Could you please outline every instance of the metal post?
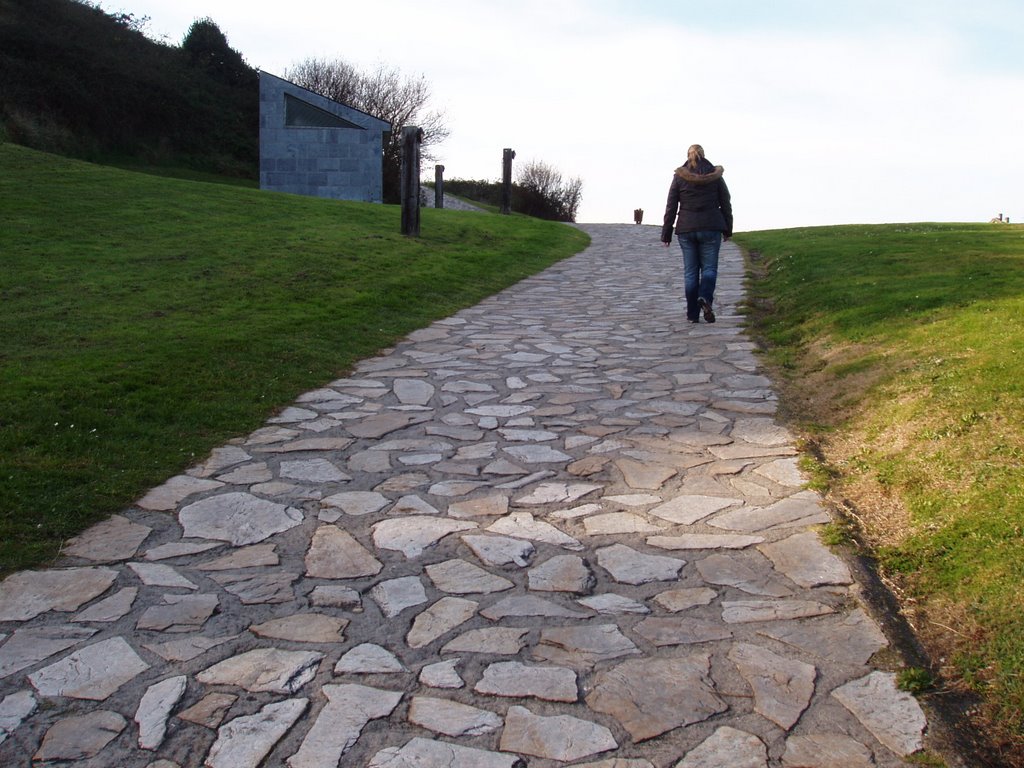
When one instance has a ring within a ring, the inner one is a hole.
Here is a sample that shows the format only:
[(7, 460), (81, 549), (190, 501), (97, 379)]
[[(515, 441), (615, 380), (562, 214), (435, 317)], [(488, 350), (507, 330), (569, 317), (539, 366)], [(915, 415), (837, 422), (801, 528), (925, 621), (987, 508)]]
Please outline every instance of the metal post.
[(503, 214), (511, 214), (512, 161), (517, 154), (510, 148), (503, 149), (503, 171), (501, 193), (501, 207), (500, 212)]
[(434, 197), (435, 195), (434, 207), (440, 209), (444, 207), (443, 178), (443, 174), (445, 169), (444, 165), (437, 164), (439, 165), (435, 165), (435, 184)]
[(418, 237), (420, 232), (420, 146), (423, 136), (422, 129), (412, 126), (405, 126), (402, 133), (401, 181), (401, 234)]

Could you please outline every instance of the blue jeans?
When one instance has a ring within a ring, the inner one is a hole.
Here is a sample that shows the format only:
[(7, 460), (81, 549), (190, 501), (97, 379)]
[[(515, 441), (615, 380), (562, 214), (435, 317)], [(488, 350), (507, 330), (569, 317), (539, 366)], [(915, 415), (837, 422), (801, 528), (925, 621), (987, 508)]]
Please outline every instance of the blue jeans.
[(723, 234), (719, 231), (704, 230), (677, 234), (677, 238), (682, 250), (684, 266), (684, 284), (687, 318), (692, 321), (698, 320), (700, 313), (699, 299), (704, 299), (710, 307), (713, 301), (717, 278), (719, 254)]

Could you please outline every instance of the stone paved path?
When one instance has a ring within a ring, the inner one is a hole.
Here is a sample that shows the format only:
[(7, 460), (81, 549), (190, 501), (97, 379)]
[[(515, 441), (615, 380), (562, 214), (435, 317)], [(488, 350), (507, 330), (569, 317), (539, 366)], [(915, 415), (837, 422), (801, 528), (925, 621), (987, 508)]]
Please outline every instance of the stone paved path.
[(678, 248), (662, 249), (652, 227), (594, 225), (589, 250), (429, 328), (294, 404), (253, 434), (217, 450), (204, 463), (149, 493), (132, 508), (67, 543), (60, 568), (14, 574), (0, 585), (0, 764), (243, 768), (260, 765), (472, 768), (579, 765), (606, 768), (892, 767), (922, 745), (922, 709), (870, 660), (887, 642), (860, 605), (849, 571), (809, 530), (829, 518), (814, 493), (803, 490), (791, 435), (773, 421), (775, 398), (739, 325), (742, 264), (736, 246), (725, 245), (716, 325), (685, 322)]

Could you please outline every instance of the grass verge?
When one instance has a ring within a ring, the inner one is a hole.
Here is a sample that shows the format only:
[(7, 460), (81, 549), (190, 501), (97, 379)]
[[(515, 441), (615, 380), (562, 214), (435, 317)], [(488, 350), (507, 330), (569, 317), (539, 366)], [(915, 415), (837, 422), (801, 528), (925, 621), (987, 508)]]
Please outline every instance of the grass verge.
[(585, 247), (589, 239), (576, 228), (531, 219), (423, 209), (421, 238), (402, 237), (398, 207), (330, 201), (147, 175), (65, 159), (0, 143), (0, 543), (0, 574), (50, 561), (64, 540), (130, 503), (145, 491), (204, 457), (215, 446), (255, 428), (301, 392), (324, 384), (413, 330), (467, 306)]
[(985, 703), (977, 725), (993, 735), (1007, 765), (1024, 765), (1024, 488), (1024, 227), (1003, 225), (917, 224), (907, 225), (826, 227), (745, 233), (736, 237), (751, 258), (750, 324), (783, 384), (783, 415), (796, 425), (824, 463), (830, 494), (853, 503), (861, 537), (898, 590), (907, 614), (947, 682), (979, 692)]

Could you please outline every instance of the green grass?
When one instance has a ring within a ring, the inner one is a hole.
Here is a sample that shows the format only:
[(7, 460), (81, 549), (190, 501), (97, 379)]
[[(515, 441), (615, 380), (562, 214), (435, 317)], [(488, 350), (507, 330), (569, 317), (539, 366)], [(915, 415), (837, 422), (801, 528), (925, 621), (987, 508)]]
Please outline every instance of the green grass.
[(69, 160), (0, 143), (0, 573), (49, 562), (63, 540), (137, 499), (142, 493), (199, 460), (230, 437), (246, 434), (301, 392), (324, 384), (409, 332), (477, 301), (584, 248), (588, 237), (574, 228), (537, 220), (423, 209), (421, 238), (402, 237), (398, 207), (330, 201), (141, 174)]
[[(953, 651), (963, 680), (987, 697), (989, 715), (1018, 739), (1024, 727), (1024, 354), (1024, 227), (960, 224), (829, 227), (745, 233), (736, 238), (752, 254), (750, 325), (768, 346), (767, 358), (788, 382), (786, 413), (818, 441), (835, 476), (835, 492), (861, 500), (868, 538), (881, 543), (876, 552), (882, 567), (897, 575), (922, 612), (934, 648)], [(899, 527), (873, 513), (872, 504), (903, 510)], [(945, 635), (932, 621), (959, 629)]]

